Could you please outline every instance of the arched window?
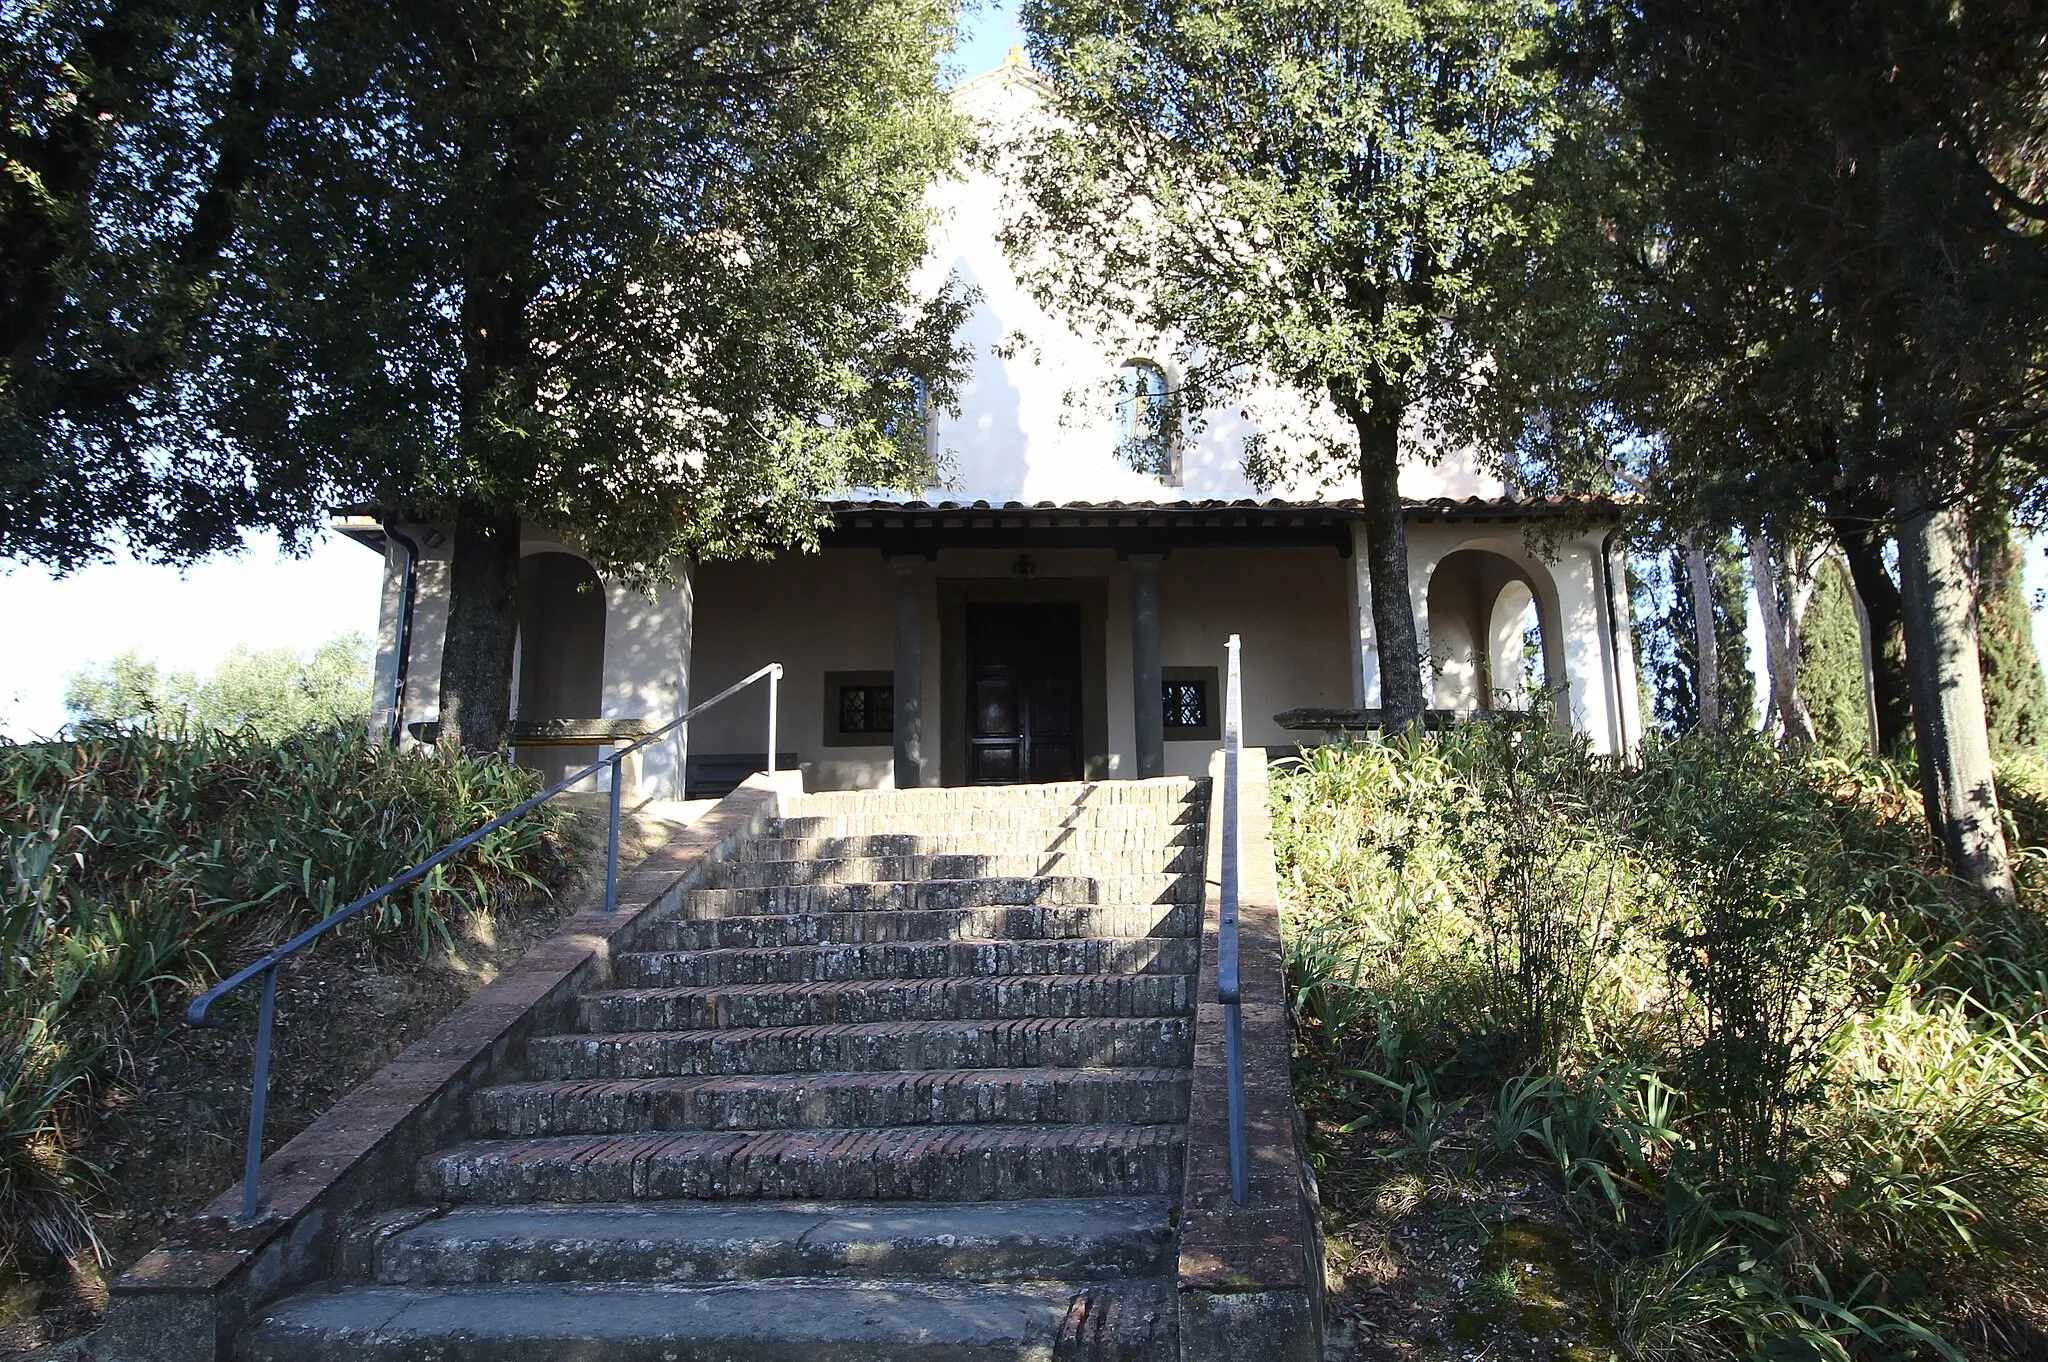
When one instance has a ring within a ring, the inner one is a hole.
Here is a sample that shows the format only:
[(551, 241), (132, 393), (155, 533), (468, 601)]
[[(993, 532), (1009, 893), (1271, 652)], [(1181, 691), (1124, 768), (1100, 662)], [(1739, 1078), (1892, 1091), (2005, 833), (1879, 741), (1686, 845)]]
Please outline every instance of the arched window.
[(1128, 362), (1119, 369), (1116, 400), (1117, 456), (1135, 471), (1169, 479), (1174, 475), (1173, 456), (1168, 427), (1166, 378), (1158, 365), (1142, 360)]

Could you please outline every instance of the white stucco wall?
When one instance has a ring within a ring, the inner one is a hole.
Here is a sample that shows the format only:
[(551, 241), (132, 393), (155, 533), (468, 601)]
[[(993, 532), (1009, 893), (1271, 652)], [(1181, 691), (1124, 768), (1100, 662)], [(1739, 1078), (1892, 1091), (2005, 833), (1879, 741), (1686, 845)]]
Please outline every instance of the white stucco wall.
[[(982, 294), (960, 337), (970, 351), (970, 372), (959, 393), (959, 415), (935, 413), (929, 434), (945, 478), (925, 499), (1077, 502), (1230, 499), (1272, 494), (1296, 501), (1357, 497), (1356, 478), (1343, 477), (1326, 490), (1307, 482), (1260, 492), (1242, 474), (1244, 446), (1262, 414), (1300, 421), (1304, 412), (1334, 430), (1339, 429), (1333, 409), (1272, 386), (1253, 386), (1227, 407), (1201, 413), (1180, 442), (1181, 481), (1176, 484), (1126, 468), (1117, 460), (1110, 384), (1122, 363), (1148, 359), (1176, 378), (1169, 354), (1125, 354), (1040, 308), (1019, 283), (998, 240), (1012, 189), (996, 170), (977, 164), (936, 185), (928, 198), (936, 217), (930, 256), (915, 282), (928, 293), (951, 275)], [(958, 86), (954, 100), (991, 146), (1046, 116), (1037, 81), (1025, 67), (1007, 66)], [(1404, 466), (1400, 490), (1413, 499), (1501, 495), (1501, 484), (1467, 453), (1454, 451), (1432, 463), (1417, 422), (1407, 432), (1414, 455)]]

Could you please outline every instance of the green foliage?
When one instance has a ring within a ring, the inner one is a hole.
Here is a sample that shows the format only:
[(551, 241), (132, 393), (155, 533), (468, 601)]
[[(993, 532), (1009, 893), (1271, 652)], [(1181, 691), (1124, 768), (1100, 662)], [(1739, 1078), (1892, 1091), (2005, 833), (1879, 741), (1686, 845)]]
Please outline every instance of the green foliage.
[(378, 9), (353, 26), (312, 25), (303, 36), (304, 90), (279, 174), (265, 181), (209, 340), (219, 368), (202, 424), (326, 497), (460, 515), (512, 513), (570, 535), (605, 575), (645, 584), (687, 548), (732, 556), (810, 540), (822, 521), (817, 499), (847, 487), (923, 485), (927, 456), (897, 434), (921, 384), (934, 402), (950, 400), (962, 300), (956, 288), (919, 300), (908, 282), (926, 252), (925, 187), (950, 164), (963, 135), (936, 78), (952, 12), (937, 0), (813, 0), (783, 7), (680, 6), (648, 0), (518, 0), (483, 7), (442, 1)]
[[(1376, 1157), (1504, 1161), (1548, 1176), (1600, 1248), (1618, 1338), (1634, 1357), (1953, 1358), (1967, 1336), (2006, 1356), (2027, 1356), (2048, 1291), (2048, 944), (2039, 855), (2024, 860), (2018, 911), (1976, 898), (1942, 875), (1910, 773), (1886, 764), (1781, 752), (1749, 738), (1652, 743), (1632, 769), (1591, 756), (1578, 738), (1478, 726), (1400, 745), (1316, 748), (1274, 783), (1300, 1091), (1349, 1126), (1381, 1129)], [(2048, 782), (2024, 763), (2004, 773), (2016, 810)]]
[(252, 651), (238, 644), (206, 680), (187, 672), (162, 673), (133, 650), (123, 651), (102, 668), (87, 668), (73, 675), (66, 687), (64, 702), (74, 721), (85, 725), (156, 726), (169, 730), (190, 726), (231, 731), (247, 730), (272, 741), (311, 727), (330, 728), (360, 720), (370, 705), (370, 651), (367, 639), (353, 632), (328, 641), (306, 658), (287, 648)]
[(1987, 725), (1994, 755), (2048, 749), (2048, 683), (2034, 646), (2032, 614), (2027, 605), (2022, 561), (2008, 526), (2001, 525), (1980, 543), (1978, 567), (1978, 633)]
[(1817, 738), (1824, 751), (1845, 756), (1869, 751), (1871, 741), (1866, 671), (1852, 590), (1845, 569), (1831, 557), (1820, 564), (1801, 625), (1798, 685), (1813, 720)]
[[(88, 727), (72, 741), (0, 746), (0, 837), (6, 838), (0, 903), (0, 1262), (90, 1252), (94, 1246), (86, 1203), (97, 1177), (74, 1153), (89, 1116), (88, 1096), (117, 1066), (123, 1033), (136, 1025), (166, 1024), (183, 998), (214, 980), (227, 953), (277, 939), (390, 878), (536, 790), (536, 776), (497, 762), (400, 754), (357, 729), (312, 730), (278, 742), (191, 726), (173, 735), (147, 728)], [(557, 813), (536, 810), (371, 912), (362, 927), (374, 942), (426, 952), (446, 947), (451, 919), (528, 891), (563, 864)]]
[[(1450, 308), (1488, 286), (1481, 269), (1489, 245), (1518, 231), (1511, 205), (1531, 156), (1554, 132), (1549, 75), (1536, 60), (1544, 9), (1524, 1), (1288, 4), (1241, 0), (1216, 7), (1159, 0), (1139, 5), (1026, 3), (1022, 17), (1062, 121), (1023, 148), (1030, 199), (1008, 239), (1032, 285), (1076, 315), (1137, 345), (1171, 346), (1182, 374), (1180, 414), (1211, 408), (1248, 378), (1274, 377), (1353, 419), (1396, 420), (1409, 402), (1466, 388), (1474, 356), (1467, 337), (1442, 323)], [(1347, 425), (1334, 436), (1303, 428), (1252, 452), (1271, 480), (1289, 463), (1356, 465), (1356, 434)]]
[(261, 475), (208, 432), (181, 422), (178, 398), (191, 342), (212, 314), (249, 190), (265, 173), (273, 125), (302, 72), (292, 61), (294, 31), (314, 23), (349, 23), (350, 0), (332, 0), (310, 13), (302, 7), (161, 0), (95, 0), (91, 3), (22, 3), (0, 13), (0, 271), (0, 558), (30, 559), (65, 570), (104, 555), (117, 542), (146, 557), (184, 558), (238, 547), (244, 525), (271, 525), (291, 538), (309, 528), (306, 504), (264, 494)]

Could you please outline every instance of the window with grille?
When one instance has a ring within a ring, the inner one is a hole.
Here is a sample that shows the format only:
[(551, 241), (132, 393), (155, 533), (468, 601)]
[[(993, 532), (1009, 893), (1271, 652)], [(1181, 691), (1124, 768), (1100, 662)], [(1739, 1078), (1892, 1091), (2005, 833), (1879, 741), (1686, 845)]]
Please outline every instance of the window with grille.
[(1162, 736), (1168, 740), (1220, 740), (1220, 720), (1217, 669), (1211, 667), (1179, 668), (1162, 668)]
[(1168, 729), (1200, 729), (1208, 726), (1208, 699), (1206, 685), (1200, 681), (1167, 681), (1162, 683), (1163, 694), (1164, 726)]
[(888, 672), (832, 672), (825, 675), (824, 739), (828, 746), (877, 746), (890, 744), (894, 730), (894, 697), (893, 674)]

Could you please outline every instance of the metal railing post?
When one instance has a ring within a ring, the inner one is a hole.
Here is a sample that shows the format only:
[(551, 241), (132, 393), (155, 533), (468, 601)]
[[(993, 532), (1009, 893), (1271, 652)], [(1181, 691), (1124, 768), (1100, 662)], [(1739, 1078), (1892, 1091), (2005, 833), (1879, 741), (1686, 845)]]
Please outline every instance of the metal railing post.
[(767, 717), (767, 743), (766, 772), (772, 776), (776, 771), (776, 759), (779, 684), (782, 674), (781, 663), (770, 664), (768, 680)]
[(263, 975), (252, 1077), (252, 1091), (245, 1161), (240, 1221), (253, 1224), (259, 1212), (261, 1149), (266, 1115), (268, 1072), (274, 1019), (278, 966), (272, 965)]
[(617, 889), (622, 799), (623, 792), (621, 778), (626, 748), (620, 748), (611, 755), (606, 881), (604, 907), (607, 913), (616, 911), (618, 898)]
[(1241, 989), (1239, 962), (1239, 909), (1241, 890), (1240, 760), (1242, 741), (1242, 707), (1239, 635), (1229, 637), (1224, 732), (1224, 794), (1220, 876), (1218, 958), (1218, 999), (1224, 1009), (1232, 1201), (1241, 1205), (1248, 1199), (1249, 1185), (1242, 1040)]

